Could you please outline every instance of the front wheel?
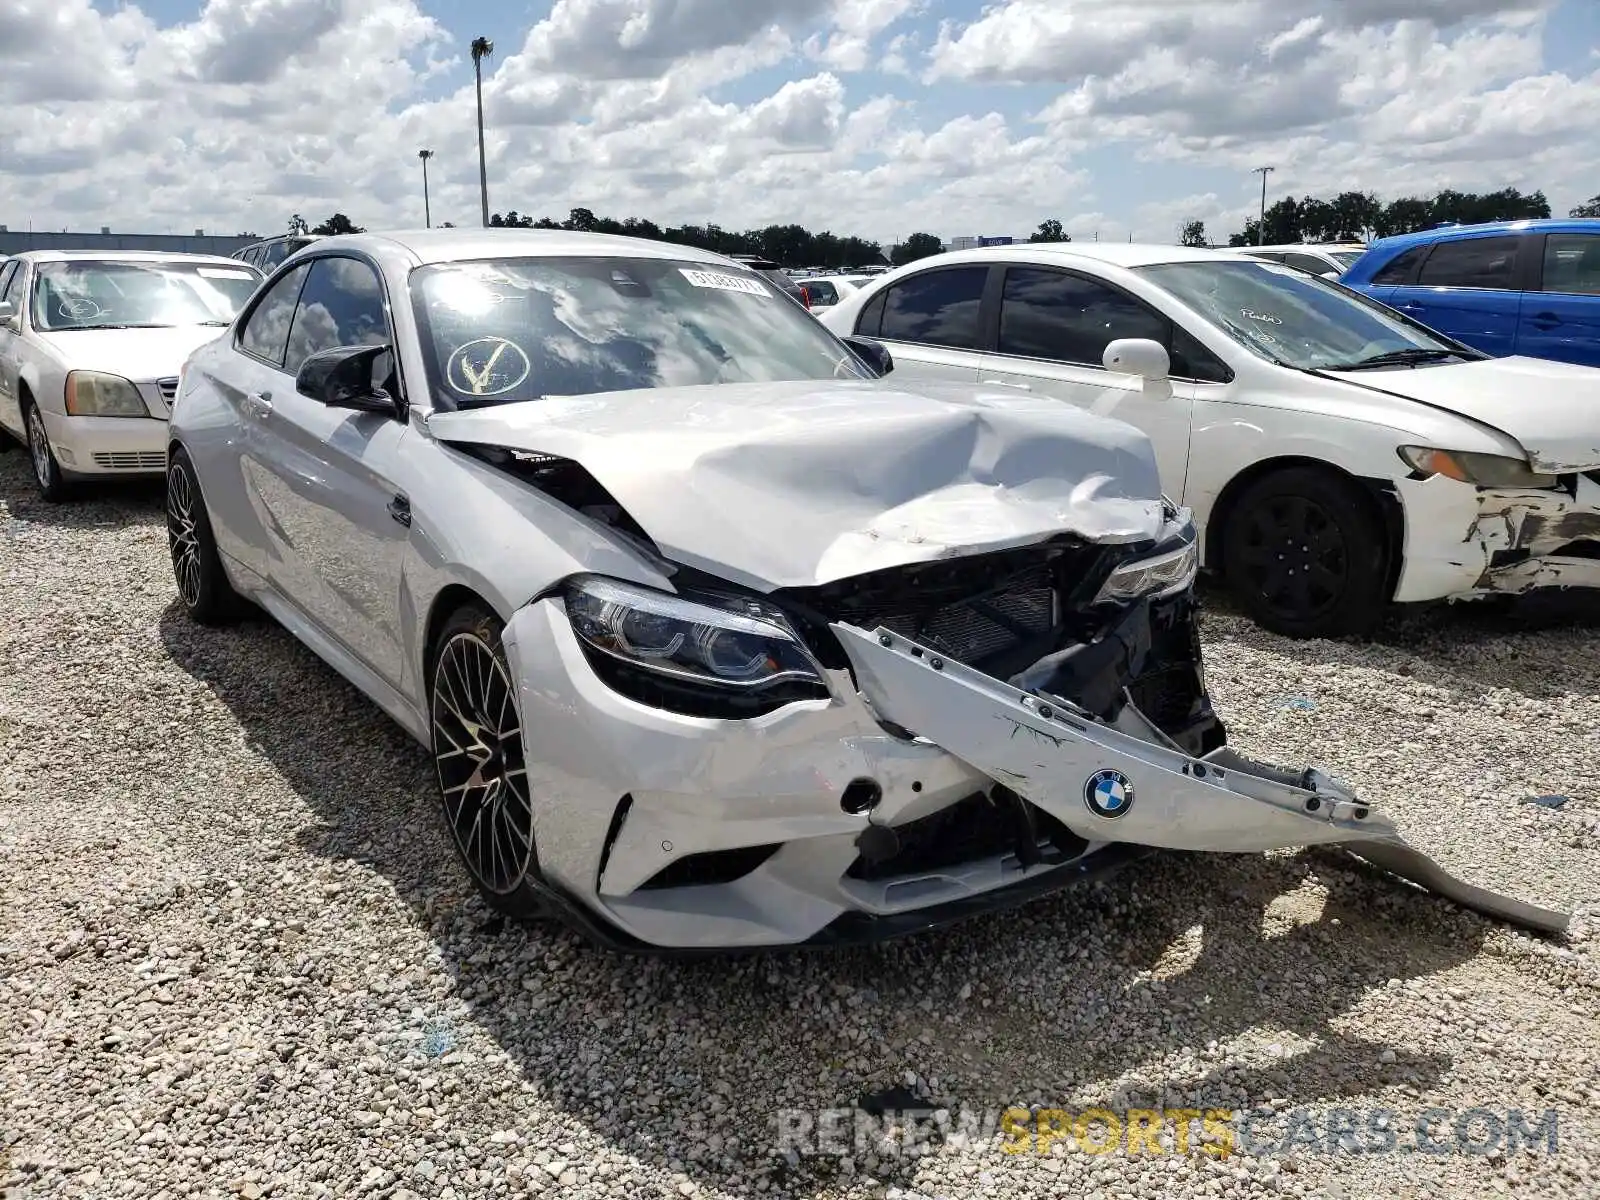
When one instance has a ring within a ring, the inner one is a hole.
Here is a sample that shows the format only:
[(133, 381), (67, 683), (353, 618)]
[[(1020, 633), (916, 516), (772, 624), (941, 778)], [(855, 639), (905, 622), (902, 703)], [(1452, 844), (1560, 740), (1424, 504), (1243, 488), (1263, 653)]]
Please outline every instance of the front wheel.
[(1356, 485), (1322, 468), (1294, 467), (1276, 471), (1251, 483), (1237, 500), (1223, 530), (1223, 574), (1230, 589), (1255, 622), (1272, 632), (1296, 638), (1331, 637), (1367, 634), (1385, 611), (1386, 555), (1384, 528), (1368, 497)]
[(34, 472), (36, 485), (42, 499), (55, 504), (69, 498), (70, 486), (63, 475), (50, 443), (47, 429), (37, 405), (30, 400), (24, 400), (24, 420), (27, 445)]
[(188, 616), (201, 625), (224, 625), (238, 618), (245, 606), (226, 576), (192, 461), (184, 450), (178, 447), (171, 453), (166, 480), (166, 509), (169, 549), (179, 595)]
[(502, 622), (482, 605), (470, 604), (455, 611), (446, 622), (436, 643), (429, 672), (431, 741), (444, 817), (462, 861), (483, 898), (493, 909), (520, 920), (544, 916), (548, 908), (537, 888), (538, 870), (533, 814), (518, 711), (510, 671), (501, 642)]

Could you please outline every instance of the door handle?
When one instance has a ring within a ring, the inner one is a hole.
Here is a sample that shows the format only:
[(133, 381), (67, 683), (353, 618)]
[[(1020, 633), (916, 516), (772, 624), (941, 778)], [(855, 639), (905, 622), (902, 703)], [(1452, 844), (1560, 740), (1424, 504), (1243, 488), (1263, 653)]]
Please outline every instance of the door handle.
[(982, 385), (987, 386), (1000, 386), (1016, 388), (1022, 390), (1031, 392), (1033, 390), (1030, 385), (1003, 380), (995, 379), (981, 380)]
[(272, 412), (271, 392), (246, 393), (245, 400), (247, 405), (258, 418), (264, 418)]
[(409, 499), (401, 494), (396, 494), (388, 504), (387, 511), (392, 518), (403, 526), (409, 527), (412, 521), (412, 517)]
[(1533, 315), (1530, 319), (1531, 324), (1540, 329), (1550, 329), (1562, 323), (1558, 315), (1552, 312), (1542, 312)]

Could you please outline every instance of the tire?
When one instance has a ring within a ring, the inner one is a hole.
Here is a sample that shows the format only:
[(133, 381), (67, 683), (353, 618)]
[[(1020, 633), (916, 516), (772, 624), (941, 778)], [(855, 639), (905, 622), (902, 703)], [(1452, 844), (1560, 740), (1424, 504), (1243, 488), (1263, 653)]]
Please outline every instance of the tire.
[(228, 580), (218, 551), (196, 472), (187, 453), (180, 446), (170, 454), (166, 480), (166, 508), (169, 550), (180, 600), (189, 618), (202, 626), (230, 625), (241, 616), (246, 606)]
[(482, 604), (472, 603), (455, 610), (443, 625), (431, 652), (428, 669), (430, 733), (442, 814), (459, 856), (485, 902), (498, 912), (521, 921), (549, 916), (549, 907), (539, 888), (540, 878), (520, 723), (509, 667), (501, 642), (502, 622)]
[(60, 503), (70, 498), (71, 486), (65, 478), (51, 446), (41, 413), (31, 398), (24, 397), (22, 404), (27, 449), (32, 463), (35, 482), (42, 500), (52, 503)]
[(1233, 506), (1223, 528), (1223, 575), (1231, 592), (1257, 624), (1274, 633), (1297, 638), (1337, 637), (1369, 634), (1386, 610), (1387, 551), (1382, 519), (1360, 487), (1323, 468), (1291, 467), (1273, 472), (1249, 484)]

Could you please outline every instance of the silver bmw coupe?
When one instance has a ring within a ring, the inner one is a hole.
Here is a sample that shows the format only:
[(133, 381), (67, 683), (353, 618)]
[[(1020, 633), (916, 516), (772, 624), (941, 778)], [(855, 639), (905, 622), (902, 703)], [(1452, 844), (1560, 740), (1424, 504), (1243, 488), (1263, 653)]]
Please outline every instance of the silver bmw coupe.
[(691, 952), (882, 938), (1009, 905), (1095, 875), (1154, 847), (1233, 852), (1332, 843), (1467, 906), (1538, 929), (1563, 929), (1567, 916), (1472, 888), (1405, 843), (1391, 823), (1322, 771), (1260, 764), (1231, 750), (1207, 697), (1195, 622), (1193, 521), (1161, 496), (1151, 444), (1131, 426), (1016, 389), (969, 384), (896, 385), (884, 346), (835, 336), (752, 269), (684, 246), (556, 231), (435, 230), (319, 239), (279, 265), (225, 332), (186, 361), (172, 410), (167, 457), (169, 539), (179, 597), (194, 621), (220, 625), (253, 604), (277, 620), (388, 713), (433, 755), (444, 819), (467, 871), (490, 906), (520, 918), (555, 914), (614, 947)]

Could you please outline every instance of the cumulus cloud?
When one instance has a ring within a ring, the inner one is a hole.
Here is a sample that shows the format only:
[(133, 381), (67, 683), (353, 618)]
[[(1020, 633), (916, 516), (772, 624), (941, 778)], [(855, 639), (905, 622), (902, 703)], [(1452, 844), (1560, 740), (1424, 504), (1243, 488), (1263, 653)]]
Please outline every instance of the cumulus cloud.
[[(1546, 56), (1557, 0), (1125, 0), (993, 0), (981, 7), (928, 0), (551, 0), (518, 29), (478, 30), (423, 11), (418, 0), (199, 0), (183, 20), (80, 0), (13, 0), (0, 6), (0, 222), (81, 228), (280, 231), (294, 211), (316, 221), (337, 208), (370, 228), (421, 222), (419, 148), (430, 148), (433, 217), (469, 225), (478, 213), (475, 114), (468, 42), (475, 32), (494, 32), (498, 53), (484, 64), (491, 209), (557, 215), (572, 209), (737, 227), (787, 221), (890, 240), (914, 231), (1024, 234), (1045, 217), (1058, 217), (1075, 236), (1175, 238), (1183, 219), (1201, 218), (1219, 235), (1255, 212), (1250, 168), (1271, 161), (1275, 192), (1543, 186), (1558, 206), (1592, 195), (1600, 61), (1558, 71)], [(1135, 180), (1148, 162), (1164, 163), (1159, 195)]]

